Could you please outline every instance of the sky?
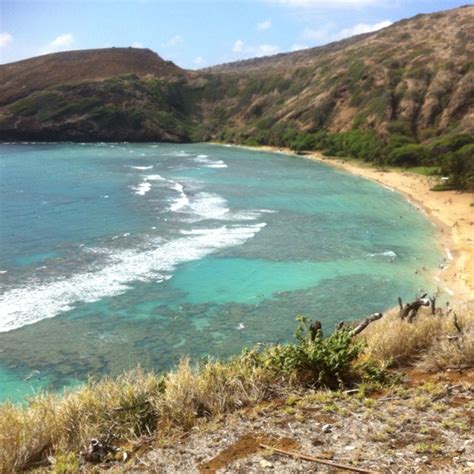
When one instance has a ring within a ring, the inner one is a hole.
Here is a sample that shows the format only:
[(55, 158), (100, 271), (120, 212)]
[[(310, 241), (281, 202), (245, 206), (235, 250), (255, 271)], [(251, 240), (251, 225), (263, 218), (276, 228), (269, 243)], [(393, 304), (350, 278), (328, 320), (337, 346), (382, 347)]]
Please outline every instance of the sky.
[(0, 63), (7, 63), (47, 53), (77, 49), (116, 47), (139, 47), (149, 48), (183, 68), (195, 69), (246, 58), (268, 55), (321, 45), (353, 35), (383, 28), (398, 20), (419, 14), (454, 8), (472, 2), (448, 0), (204, 0), (0, 0)]

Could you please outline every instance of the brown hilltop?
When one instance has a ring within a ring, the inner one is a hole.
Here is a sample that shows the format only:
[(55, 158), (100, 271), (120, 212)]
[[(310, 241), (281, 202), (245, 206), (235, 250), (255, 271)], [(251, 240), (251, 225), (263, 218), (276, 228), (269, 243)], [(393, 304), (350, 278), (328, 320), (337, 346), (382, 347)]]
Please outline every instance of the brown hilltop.
[(2, 80), (0, 86), (0, 104), (4, 104), (25, 96), (31, 93), (45, 88), (67, 83), (75, 83), (99, 80), (110, 77), (131, 73), (141, 76), (149, 74), (161, 77), (175, 76), (184, 74), (183, 70), (170, 61), (166, 61), (157, 54), (149, 49), (128, 48), (107, 48), (101, 49), (79, 50), (49, 54), (0, 66), (0, 76)]

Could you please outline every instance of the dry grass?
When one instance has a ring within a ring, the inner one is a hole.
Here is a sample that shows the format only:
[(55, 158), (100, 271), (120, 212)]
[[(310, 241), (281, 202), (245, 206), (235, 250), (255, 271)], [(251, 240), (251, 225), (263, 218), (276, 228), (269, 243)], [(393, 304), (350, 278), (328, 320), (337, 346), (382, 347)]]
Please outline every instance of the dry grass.
[(166, 390), (162, 397), (157, 401), (157, 408), (162, 418), (186, 429), (194, 425), (199, 418), (211, 418), (250, 404), (267, 399), (273, 390), (281, 393), (282, 388), (277, 386), (277, 380), (267, 370), (249, 365), (239, 357), (227, 363), (219, 362), (208, 362), (198, 371), (192, 370), (188, 359), (182, 360), (176, 371), (167, 375)]
[[(106, 378), (62, 395), (39, 395), (29, 400), (27, 406), (21, 407), (6, 403), (0, 406), (0, 473), (15, 472), (43, 464), (48, 466), (48, 456), (55, 456), (56, 460), (71, 466), (78, 466), (80, 453), (86, 449), (93, 438), (119, 446), (152, 435), (158, 438), (169, 428), (189, 429), (196, 424), (242, 407), (280, 396), (287, 396), (289, 391), (308, 382), (298, 379), (294, 372), (282, 372), (274, 368), (286, 365), (284, 357), (294, 357), (295, 353), (286, 351), (284, 346), (269, 348), (266, 352), (249, 351), (226, 362), (206, 362), (196, 369), (191, 368), (189, 360), (183, 360), (175, 371), (162, 376), (146, 373), (138, 369), (115, 379)], [(360, 336), (367, 342), (364, 358), (387, 365), (389, 360), (400, 366), (415, 362), (428, 369), (440, 369), (455, 365), (474, 365), (474, 312), (472, 307), (465, 307), (458, 317), (462, 332), (460, 336), (453, 323), (453, 315), (433, 316), (423, 312), (412, 324), (399, 320), (395, 312), (370, 325)], [(459, 336), (451, 340), (446, 336)]]
[(24, 408), (7, 403), (0, 406), (0, 473), (15, 472), (44, 462), (48, 456), (64, 453), (74, 453), (85, 452), (92, 438), (118, 445), (154, 434), (163, 427), (177, 427), (187, 430), (201, 420), (208, 419), (252, 403), (264, 400), (274, 391), (280, 394), (285, 391), (285, 386), (277, 387), (277, 379), (269, 371), (246, 363), (245, 355), (227, 362), (207, 362), (197, 370), (192, 369), (188, 360), (184, 358), (175, 372), (170, 372), (164, 377), (136, 370), (115, 379), (106, 378), (96, 383), (92, 383), (64, 395), (46, 395), (33, 397)]
[(367, 356), (386, 363), (390, 361), (394, 366), (401, 366), (411, 363), (418, 363), (420, 367), (429, 370), (474, 364), (474, 305), (470, 304), (460, 308), (457, 318), (462, 330), (461, 336), (454, 324), (454, 313), (433, 316), (428, 309), (421, 311), (413, 323), (401, 320), (398, 316), (398, 311), (393, 311), (369, 326), (360, 336), (368, 343), (365, 352)]
[(63, 395), (39, 395), (29, 400), (28, 408), (23, 408), (7, 403), (0, 406), (0, 473), (15, 472), (45, 460), (48, 455), (59, 452), (79, 451), (87, 446), (91, 438), (106, 439), (112, 432), (115, 437), (124, 439), (138, 436), (152, 429), (156, 416), (149, 402), (160, 393), (160, 379), (152, 374), (145, 374), (138, 369), (114, 380), (104, 379), (98, 383), (92, 383), (80, 389)]

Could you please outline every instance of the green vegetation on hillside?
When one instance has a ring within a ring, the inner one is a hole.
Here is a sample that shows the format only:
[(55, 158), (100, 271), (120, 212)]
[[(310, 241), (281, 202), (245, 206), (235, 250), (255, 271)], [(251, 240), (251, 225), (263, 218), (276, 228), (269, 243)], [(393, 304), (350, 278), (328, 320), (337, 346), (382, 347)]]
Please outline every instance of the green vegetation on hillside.
[(244, 138), (237, 132), (227, 130), (220, 136), (221, 140), (253, 146), (266, 145), (281, 147), (287, 147), (299, 153), (306, 151), (322, 151), (326, 156), (355, 158), (381, 166), (391, 166), (409, 168), (430, 168), (430, 174), (437, 174), (449, 177), (449, 181), (445, 184), (445, 188), (456, 189), (474, 190), (474, 134), (449, 134), (424, 143), (418, 143), (409, 136), (398, 133), (391, 133), (387, 139), (383, 139), (371, 130), (353, 130), (346, 132), (327, 132), (323, 130), (314, 133), (298, 131), (294, 128), (273, 127), (272, 129), (262, 130), (250, 137)]

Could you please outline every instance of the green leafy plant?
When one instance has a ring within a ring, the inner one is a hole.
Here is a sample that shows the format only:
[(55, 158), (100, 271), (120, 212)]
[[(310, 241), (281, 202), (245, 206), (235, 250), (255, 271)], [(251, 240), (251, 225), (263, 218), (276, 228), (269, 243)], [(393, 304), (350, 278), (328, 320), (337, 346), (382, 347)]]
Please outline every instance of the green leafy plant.
[(263, 365), (273, 371), (285, 374), (292, 374), (307, 385), (325, 386), (333, 388), (351, 381), (354, 375), (353, 364), (363, 349), (363, 343), (359, 341), (354, 341), (349, 332), (345, 330), (337, 331), (327, 338), (323, 339), (318, 338), (311, 340), (309, 329), (309, 321), (304, 316), (299, 316), (297, 328), (295, 334), (296, 344), (279, 345), (269, 349), (262, 358)]

